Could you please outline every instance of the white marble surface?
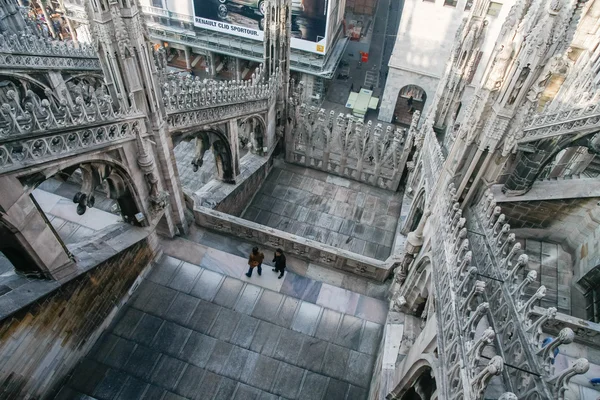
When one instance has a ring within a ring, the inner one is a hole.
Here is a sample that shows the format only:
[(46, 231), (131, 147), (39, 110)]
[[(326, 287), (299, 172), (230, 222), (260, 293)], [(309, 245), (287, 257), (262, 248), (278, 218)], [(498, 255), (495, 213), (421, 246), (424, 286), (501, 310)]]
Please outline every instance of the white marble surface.
[(387, 324), (385, 330), (385, 339), (384, 344), (382, 366), (383, 364), (383, 369), (395, 369), (396, 360), (398, 356), (399, 346), (402, 339), (404, 328), (404, 324)]
[(322, 287), (317, 300), (317, 304), (344, 313), (354, 315), (357, 307), (360, 295), (356, 293), (330, 285), (326, 283), (323, 283)]

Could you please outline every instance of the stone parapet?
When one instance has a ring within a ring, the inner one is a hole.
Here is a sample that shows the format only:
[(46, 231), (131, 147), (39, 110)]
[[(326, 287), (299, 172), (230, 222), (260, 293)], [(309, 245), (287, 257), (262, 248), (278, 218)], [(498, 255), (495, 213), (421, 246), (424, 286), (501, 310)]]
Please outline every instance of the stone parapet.
[(308, 239), (303, 238), (286, 232), (266, 227), (262, 225), (201, 206), (195, 206), (194, 211), (195, 222), (201, 226), (258, 243), (265, 247), (272, 249), (282, 248), (287, 253), (308, 261), (332, 268), (341, 270), (381, 282), (385, 281), (390, 274), (394, 266), (392, 262), (380, 261)]
[(40, 280), (33, 281), (8, 294), (14, 294), (12, 300), (3, 295), (0, 304), (0, 355), (4, 361), (0, 379), (2, 385), (1, 398), (52, 398), (62, 381), (90, 349), (104, 329), (112, 320), (116, 312), (135, 290), (139, 277), (146, 273), (156, 254), (156, 241), (148, 230), (125, 226), (125, 229), (118, 228), (72, 250), (78, 259), (77, 271), (60, 282)]
[[(541, 327), (542, 331), (555, 336), (564, 328), (570, 328), (575, 334), (574, 342), (583, 344), (596, 349), (600, 349), (600, 324), (578, 318), (576, 318), (566, 314), (557, 312), (553, 319), (545, 319), (543, 324)], [(531, 312), (532, 317), (540, 318), (548, 313), (545, 308), (534, 306)]]

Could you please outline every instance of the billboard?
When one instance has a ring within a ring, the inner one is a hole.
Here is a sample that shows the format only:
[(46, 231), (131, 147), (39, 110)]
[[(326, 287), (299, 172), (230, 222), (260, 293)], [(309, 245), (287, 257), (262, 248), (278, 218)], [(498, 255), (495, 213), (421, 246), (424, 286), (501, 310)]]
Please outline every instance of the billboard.
[[(198, 27), (262, 41), (264, 37), (263, 30), (264, 26), (265, 0), (193, 0), (194, 10), (194, 24)], [(292, 0), (292, 11), (291, 32), (292, 36), (291, 47), (320, 54), (326, 54), (328, 15), (328, 0)]]

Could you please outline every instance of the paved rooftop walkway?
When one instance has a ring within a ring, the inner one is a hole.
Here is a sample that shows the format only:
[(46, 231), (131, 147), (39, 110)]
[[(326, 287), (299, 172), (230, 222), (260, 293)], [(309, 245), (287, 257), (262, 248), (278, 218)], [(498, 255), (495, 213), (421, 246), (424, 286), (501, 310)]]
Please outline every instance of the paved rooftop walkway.
[(262, 276), (245, 277), (246, 259), (186, 240), (178, 239), (165, 246), (167, 254), (181, 253), (191, 263), (167, 255), (154, 268), (91, 352), (77, 368), (58, 398), (70, 398), (81, 393), (96, 399), (271, 399), (304, 399), (309, 400), (366, 399), (372, 371), (387, 311), (386, 302), (291, 272), (279, 281), (269, 265), (264, 264)]
[(384, 260), (390, 255), (401, 207), (402, 195), (365, 184), (341, 178), (322, 172), (277, 161), (275, 166), (243, 217), (254, 222), (369, 257)]

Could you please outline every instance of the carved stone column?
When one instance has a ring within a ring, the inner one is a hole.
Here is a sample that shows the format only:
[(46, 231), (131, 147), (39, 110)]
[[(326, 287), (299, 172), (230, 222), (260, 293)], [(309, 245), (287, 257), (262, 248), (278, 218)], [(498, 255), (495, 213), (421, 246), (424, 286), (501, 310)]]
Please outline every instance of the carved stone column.
[(191, 63), (191, 48), (187, 46), (185, 46), (184, 49), (186, 65), (186, 68), (189, 72), (192, 68)]
[(238, 120), (229, 120), (228, 123), (228, 138), (231, 150), (232, 158), (232, 165), (233, 169), (234, 179), (240, 174), (239, 147), (239, 143)]

